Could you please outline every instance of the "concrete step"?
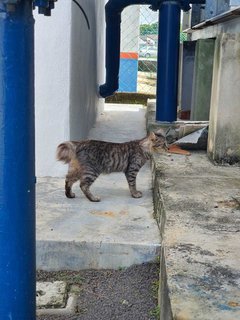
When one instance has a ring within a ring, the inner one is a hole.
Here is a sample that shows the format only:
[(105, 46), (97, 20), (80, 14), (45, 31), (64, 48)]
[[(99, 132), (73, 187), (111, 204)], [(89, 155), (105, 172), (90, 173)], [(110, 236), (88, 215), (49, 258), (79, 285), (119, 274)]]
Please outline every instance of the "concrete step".
[[(67, 199), (64, 194), (64, 178), (38, 177), (37, 190), (37, 268), (44, 270), (77, 270), (91, 268), (113, 268), (126, 267), (136, 264), (152, 261), (159, 256), (160, 248), (160, 241), (158, 228), (153, 216), (153, 210), (151, 184), (151, 169), (147, 163), (140, 172), (137, 179), (138, 187), (143, 193), (143, 198), (135, 199), (130, 196), (125, 176), (121, 173), (100, 176), (93, 185), (91, 189), (93, 193), (101, 197), (102, 201), (98, 203), (93, 203), (86, 199), (77, 183), (73, 189), (76, 195), (76, 199)], [(145, 110), (141, 107), (135, 106), (111, 105), (106, 107), (95, 127), (90, 133), (90, 138), (112, 141), (125, 141), (143, 137), (145, 133)]]

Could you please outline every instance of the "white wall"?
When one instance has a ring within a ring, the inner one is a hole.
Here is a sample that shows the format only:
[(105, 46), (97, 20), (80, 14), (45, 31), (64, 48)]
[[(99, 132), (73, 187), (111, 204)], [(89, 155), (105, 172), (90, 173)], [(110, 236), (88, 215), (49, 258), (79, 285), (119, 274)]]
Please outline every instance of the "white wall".
[(70, 47), (69, 48), (71, 12), (69, 0), (56, 1), (56, 7), (52, 12), (52, 17), (47, 17), (37, 14), (37, 9), (35, 13), (35, 86), (36, 148), (36, 170), (37, 176), (53, 176), (63, 174), (64, 170), (63, 166), (57, 163), (55, 159), (55, 151), (58, 143), (69, 138), (69, 113), (68, 111), (69, 103)]
[(77, 139), (85, 138), (95, 121), (98, 110), (102, 108), (103, 100), (98, 98), (98, 85), (103, 82), (104, 60), (103, 54), (104, 50), (104, 0), (78, 0), (86, 12), (90, 20), (91, 30), (87, 30), (85, 20), (80, 10), (72, 0), (58, 0), (50, 18), (35, 13), (35, 96), (36, 118), (36, 176), (63, 176), (67, 169), (62, 163), (58, 163), (55, 158), (56, 147), (61, 142), (72, 138)]
[(104, 8), (105, 0), (95, 0), (78, 0), (78, 1), (84, 9), (89, 21), (90, 26), (90, 30), (88, 29), (86, 21), (82, 12), (73, 2), (72, 7), (71, 45), (71, 52), (70, 105), (70, 136), (72, 140), (83, 138), (86, 138), (88, 132), (94, 124), (97, 114), (97, 112), (104, 100), (102, 98), (99, 102), (98, 91), (99, 83), (104, 83), (103, 74), (104, 59), (103, 52), (105, 27), (104, 20)]

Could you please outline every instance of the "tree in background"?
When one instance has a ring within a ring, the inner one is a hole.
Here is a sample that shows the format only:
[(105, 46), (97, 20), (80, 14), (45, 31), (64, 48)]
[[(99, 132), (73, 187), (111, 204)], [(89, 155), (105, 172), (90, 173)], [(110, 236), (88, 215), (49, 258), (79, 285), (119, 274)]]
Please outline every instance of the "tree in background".
[(144, 24), (140, 25), (140, 35), (145, 35), (158, 34), (158, 22), (150, 24)]
[[(158, 22), (150, 24), (141, 24), (140, 27), (140, 34), (141, 36), (148, 35), (154, 35), (158, 34)], [(180, 42), (186, 41), (187, 39), (187, 34), (182, 32), (182, 27), (181, 25), (180, 32)]]

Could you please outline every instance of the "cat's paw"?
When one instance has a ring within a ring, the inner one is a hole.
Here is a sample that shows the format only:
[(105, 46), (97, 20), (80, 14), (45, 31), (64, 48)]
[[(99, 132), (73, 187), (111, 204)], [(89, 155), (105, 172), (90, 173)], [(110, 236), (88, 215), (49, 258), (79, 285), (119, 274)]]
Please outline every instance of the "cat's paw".
[(100, 202), (101, 200), (101, 198), (96, 196), (97, 197), (92, 197), (90, 200), (90, 201), (95, 202)]
[(132, 193), (132, 197), (135, 198), (141, 198), (142, 196), (142, 192), (138, 191), (134, 192), (136, 193)]
[(75, 198), (75, 193), (74, 193), (70, 192), (72, 193), (65, 193), (65, 194), (67, 198), (72, 198), (70, 199)]

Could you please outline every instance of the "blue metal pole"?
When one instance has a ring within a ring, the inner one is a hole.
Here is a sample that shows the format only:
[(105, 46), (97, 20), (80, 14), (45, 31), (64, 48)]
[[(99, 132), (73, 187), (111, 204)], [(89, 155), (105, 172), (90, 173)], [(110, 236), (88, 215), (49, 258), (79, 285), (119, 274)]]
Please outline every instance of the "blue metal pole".
[(180, 17), (181, 8), (179, 1), (166, 1), (161, 4), (159, 15), (159, 29), (158, 52), (157, 84), (157, 101), (156, 120), (170, 122), (175, 121), (177, 116), (177, 103), (178, 81), (179, 48)]
[(0, 121), (0, 241), (0, 320), (35, 320), (35, 189), (34, 148), (34, 22), (32, 14), (32, 0), (19, 0), (15, 5), (5, 6), (6, 1), (0, 1)]

